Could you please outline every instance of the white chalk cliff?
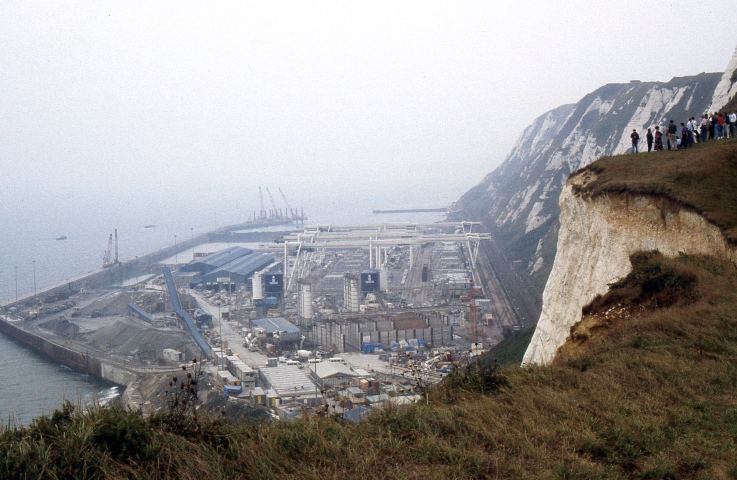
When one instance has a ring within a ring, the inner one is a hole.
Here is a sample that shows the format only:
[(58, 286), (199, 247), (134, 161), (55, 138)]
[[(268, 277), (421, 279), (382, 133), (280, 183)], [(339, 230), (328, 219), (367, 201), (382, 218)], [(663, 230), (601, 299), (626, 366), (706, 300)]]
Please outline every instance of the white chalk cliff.
[(703, 73), (689, 77), (674, 78), (668, 82), (632, 82), (625, 84), (608, 84), (587, 95), (576, 104), (561, 106), (537, 118), (522, 134), (506, 160), (456, 203), (461, 218), (483, 221), (509, 259), (519, 266), (520, 273), (530, 275), (541, 290), (552, 267), (558, 230), (558, 198), (569, 174), (603, 156), (624, 153), (631, 147), (630, 134), (635, 127), (643, 139), (639, 147), (647, 149), (644, 139), (646, 129), (660, 124), (662, 129), (671, 118), (678, 122), (702, 114), (715, 99), (715, 89), (726, 77), (721, 73)]
[(713, 99), (708, 111), (711, 112), (718, 111), (727, 104), (730, 99), (737, 95), (737, 48), (736, 48), (732, 58), (727, 67), (723, 75), (715, 89)]
[(524, 364), (546, 364), (552, 361), (558, 348), (568, 339), (571, 326), (580, 321), (582, 308), (598, 294), (606, 294), (609, 284), (625, 276), (631, 268), (628, 256), (637, 251), (657, 250), (668, 256), (675, 256), (681, 252), (689, 254), (710, 254), (730, 261), (737, 266), (737, 247), (729, 244), (720, 230), (697, 213), (681, 207), (668, 199), (627, 193), (602, 195), (587, 197), (574, 192), (596, 178), (594, 173), (587, 169), (569, 177), (560, 197), (560, 229), (558, 237), (557, 254), (543, 296), (543, 309), (535, 332), (523, 360)]

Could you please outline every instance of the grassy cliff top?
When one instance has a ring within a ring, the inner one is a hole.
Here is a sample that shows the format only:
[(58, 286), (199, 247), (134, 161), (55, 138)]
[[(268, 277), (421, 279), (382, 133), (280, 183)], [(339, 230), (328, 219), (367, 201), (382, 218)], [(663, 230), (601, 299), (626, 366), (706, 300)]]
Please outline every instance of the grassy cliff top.
[[(578, 171), (595, 173), (595, 178), (577, 190), (580, 194), (594, 196), (609, 193), (630, 193), (665, 197), (686, 208), (692, 209), (720, 228), (731, 243), (737, 244), (737, 138), (712, 141), (697, 145), (693, 148), (675, 151), (665, 151), (605, 157)], [(646, 143), (642, 140), (640, 145), (646, 147)]]
[(737, 478), (737, 314), (737, 271), (730, 265), (709, 258), (684, 256), (670, 260), (654, 253), (633, 256), (633, 273), (612, 287), (612, 293), (587, 306), (585, 325), (578, 325), (575, 338), (550, 367), (505, 367), (500, 370), (483, 367), (450, 376), (417, 405), (375, 413), (355, 426), (331, 418), (311, 417), (291, 422), (246, 423), (236, 420), (192, 419), (186, 416), (159, 415), (148, 417), (116, 408), (98, 408), (84, 414), (69, 408), (41, 418), (27, 428), (8, 428), (0, 437), (0, 478), (220, 479), (225, 478), (286, 479), (400, 478), (405, 479), (528, 478), (559, 479), (684, 478)]

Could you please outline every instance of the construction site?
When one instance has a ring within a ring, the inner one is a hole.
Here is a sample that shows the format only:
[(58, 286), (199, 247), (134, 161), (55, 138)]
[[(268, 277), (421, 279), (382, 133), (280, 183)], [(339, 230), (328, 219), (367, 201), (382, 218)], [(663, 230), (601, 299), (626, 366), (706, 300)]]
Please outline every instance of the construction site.
[[(481, 243), (489, 240), (489, 235), (474, 231), (477, 223), (387, 223), (347, 226), (321, 225), (303, 227), (304, 213), (290, 207), (279, 211), (267, 189), (273, 209), (254, 212), (247, 224), (228, 227), (132, 261), (119, 261), (117, 231), (110, 234), (100, 271), (6, 306), (2, 328), (18, 338), (34, 337), (25, 343), (79, 369), (126, 387), (126, 402), (155, 410), (158, 385), (153, 379), (166, 377), (188, 358), (203, 359), (210, 389), (234, 400), (273, 409), (296, 405), (348, 413), (355, 407), (371, 408), (371, 402), (406, 401), (419, 383), (433, 383), (520, 327), (512, 318), (495, 315), (499, 305), (481, 286), (477, 265)], [(259, 226), (278, 226), (280, 231), (257, 231)]]

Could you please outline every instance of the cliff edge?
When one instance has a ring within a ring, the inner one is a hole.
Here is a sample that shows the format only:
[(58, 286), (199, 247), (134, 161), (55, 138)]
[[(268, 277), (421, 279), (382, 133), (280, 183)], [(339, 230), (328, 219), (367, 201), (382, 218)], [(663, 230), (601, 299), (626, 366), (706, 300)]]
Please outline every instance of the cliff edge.
[(548, 364), (553, 360), (559, 347), (565, 343), (573, 326), (581, 320), (583, 306), (608, 291), (608, 285), (625, 277), (630, 271), (629, 257), (636, 252), (656, 250), (670, 257), (683, 253), (711, 255), (730, 262), (737, 267), (737, 139), (713, 141), (688, 150), (608, 157), (579, 170), (570, 176), (560, 196), (560, 228), (555, 261), (543, 294), (543, 308), (537, 327), (522, 363)]

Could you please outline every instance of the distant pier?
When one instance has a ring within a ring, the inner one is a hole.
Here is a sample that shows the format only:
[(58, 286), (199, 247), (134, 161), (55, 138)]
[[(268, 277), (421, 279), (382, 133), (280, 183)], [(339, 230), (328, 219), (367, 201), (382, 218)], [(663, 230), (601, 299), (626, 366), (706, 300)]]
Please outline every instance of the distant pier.
[(379, 210), (373, 210), (372, 214), (388, 214), (411, 213), (427, 213), (436, 212), (445, 213), (449, 210), (446, 208), (418, 208), (414, 209), (401, 209)]

